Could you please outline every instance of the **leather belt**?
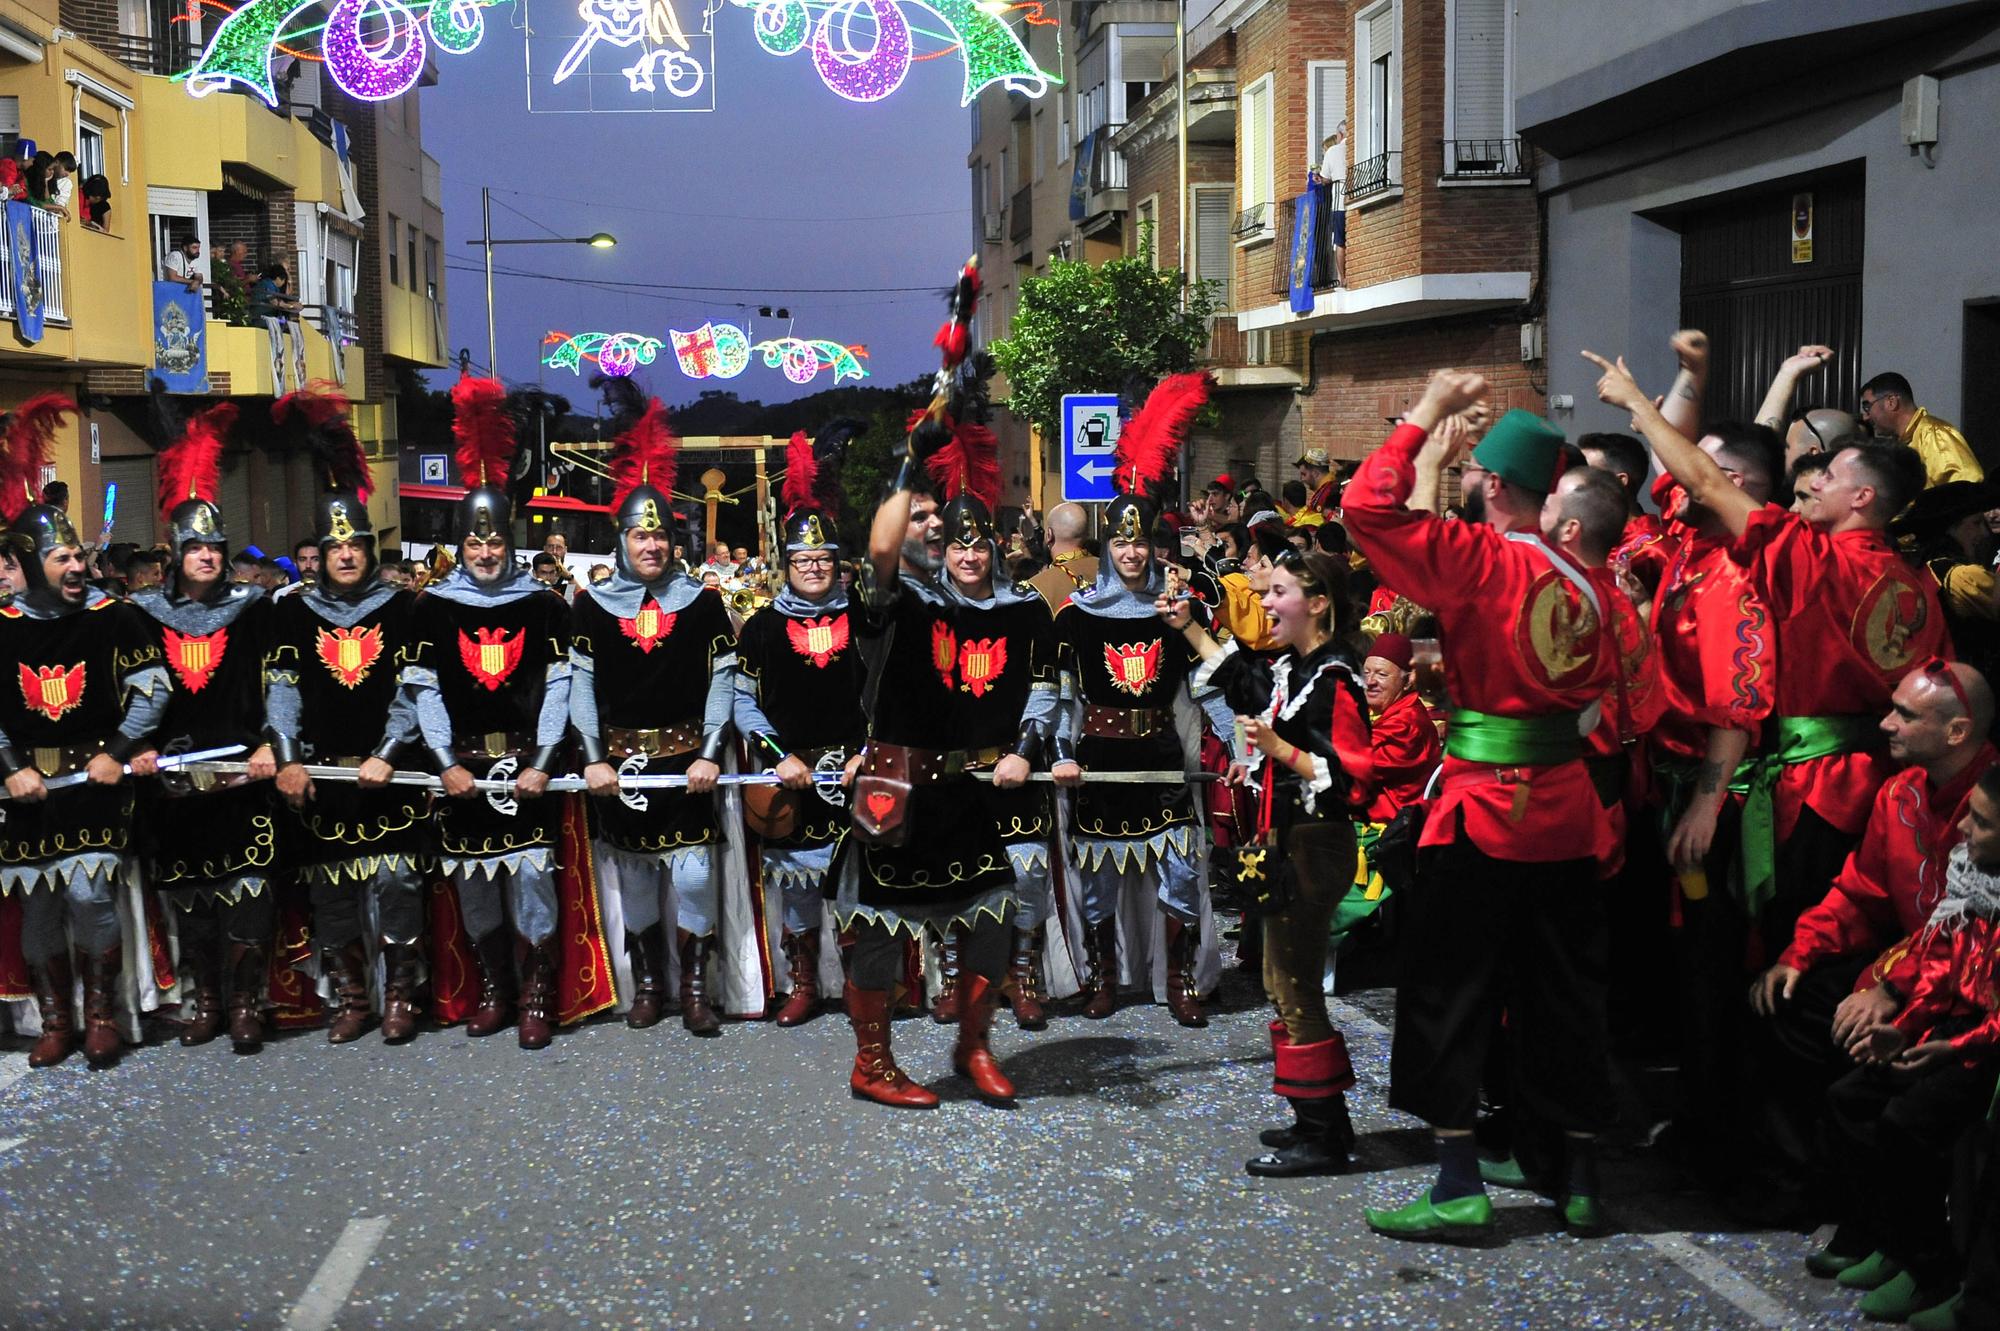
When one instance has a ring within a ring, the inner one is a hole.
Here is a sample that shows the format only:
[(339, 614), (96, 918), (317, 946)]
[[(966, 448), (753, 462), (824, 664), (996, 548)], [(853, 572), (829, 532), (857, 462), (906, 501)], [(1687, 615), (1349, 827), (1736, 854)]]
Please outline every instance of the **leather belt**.
[(620, 760), (634, 756), (651, 758), (672, 757), (700, 750), (703, 744), (703, 723), (698, 719), (654, 729), (631, 729), (606, 726), (603, 737), (608, 757)]
[(992, 766), (1012, 750), (1002, 746), (978, 750), (936, 750), (889, 744), (871, 740), (863, 752), (862, 773), (904, 780), (910, 783), (933, 782), (969, 771)]
[(962, 766), (969, 770), (986, 770), (992, 768), (1004, 757), (1013, 752), (1012, 748), (1004, 746), (992, 746), (983, 749), (966, 751), (954, 751), (946, 756), (949, 759), (963, 758), (962, 764), (948, 764), (955, 766)]
[(1125, 708), (1085, 704), (1082, 733), (1088, 737), (1137, 739), (1172, 730), (1172, 712), (1167, 708)]
[(30, 748), (31, 763), (44, 778), (52, 778), (82, 771), (94, 757), (104, 750), (104, 744), (93, 742), (83, 744)]
[(497, 760), (511, 754), (524, 752), (534, 747), (532, 737), (522, 732), (489, 732), (484, 734), (459, 736), (454, 739), (454, 749), (461, 759)]

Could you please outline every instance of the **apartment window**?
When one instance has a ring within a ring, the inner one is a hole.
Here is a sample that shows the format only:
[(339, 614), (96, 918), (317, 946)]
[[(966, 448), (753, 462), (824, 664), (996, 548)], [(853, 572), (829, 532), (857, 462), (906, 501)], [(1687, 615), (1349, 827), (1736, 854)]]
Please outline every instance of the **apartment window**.
[(1056, 152), (1056, 163), (1066, 164), (1070, 158), (1072, 130), (1072, 119), (1070, 111), (1070, 95), (1067, 88), (1057, 90), (1055, 100), (1057, 109)]
[(15, 156), (17, 144), (21, 133), (19, 101), (18, 95), (0, 96), (0, 151), (9, 156)]
[(419, 234), (415, 226), (406, 227), (408, 276), (411, 291), (419, 291), (418, 278), (418, 244)]
[(108, 175), (105, 169), (105, 126), (86, 118), (78, 126), (76, 158), (78, 163), (77, 182), (79, 189), (82, 181), (94, 175)]
[(1034, 115), (1031, 133), (1033, 164), (1033, 181), (1038, 184), (1042, 182), (1046, 174), (1046, 124), (1044, 111), (1038, 109)]
[(436, 300), (439, 296), (439, 280), (440, 268), (439, 241), (427, 235), (424, 239), (425, 285), (425, 294), (429, 299)]
[(1159, 267), (1159, 197), (1156, 193), (1140, 201), (1135, 211), (1135, 255), (1144, 258), (1150, 266)]
[(1238, 138), (1242, 149), (1238, 177), (1241, 184), (1243, 214), (1238, 223), (1237, 231), (1251, 238), (1269, 234), (1272, 225), (1270, 214), (1274, 196), (1274, 146), (1272, 112), (1273, 78), (1266, 73), (1241, 94)]
[(1521, 169), (1518, 151), (1512, 146), (1512, 94), (1510, 74), (1511, 5), (1505, 0), (1451, 0), (1447, 11), (1446, 60), (1445, 175), (1518, 174)]
[(1028, 115), (1024, 112), (1012, 123), (1012, 145), (1016, 176), (1012, 183), (1015, 190), (1029, 184), (1032, 178), (1030, 173), (1034, 168), (1033, 124)]
[[(1320, 165), (1326, 142), (1340, 123), (1347, 118), (1347, 66), (1345, 61), (1313, 61), (1307, 63), (1307, 168)], [(1350, 135), (1346, 156), (1352, 158), (1352, 140)]]
[(1194, 258), (1195, 280), (1207, 286), (1221, 312), (1231, 311), (1233, 251), (1229, 240), (1235, 212), (1234, 187), (1228, 184), (1193, 186), (1194, 212)]
[(400, 286), (402, 281), (399, 260), (400, 243), (401, 239), (400, 224), (394, 215), (389, 215), (387, 222), (387, 258), (388, 280), (391, 286)]
[(971, 141), (972, 146), (977, 147), (982, 139), (981, 113), (982, 97), (975, 97), (970, 106), (970, 119)]
[(1357, 14), (1356, 48), (1363, 81), (1356, 138), (1356, 160), (1380, 156), (1400, 149), (1398, 43), (1400, 11), (1396, 0), (1386, 0)]

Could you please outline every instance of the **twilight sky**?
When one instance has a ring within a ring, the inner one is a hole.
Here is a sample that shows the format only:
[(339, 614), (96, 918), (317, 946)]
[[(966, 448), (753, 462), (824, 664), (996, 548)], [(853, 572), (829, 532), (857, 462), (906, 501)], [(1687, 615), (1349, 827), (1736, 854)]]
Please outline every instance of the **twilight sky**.
[[(956, 56), (918, 61), (897, 93), (872, 105), (852, 104), (824, 87), (807, 52), (777, 58), (756, 46), (750, 11), (727, 4), (716, 14), (714, 112), (555, 114), (528, 111), (523, 37), (505, 6), (488, 9), (489, 31), (478, 50), (438, 60), (440, 83), (421, 93), (425, 146), (443, 167), (450, 345), (485, 361), (485, 317), (478, 237), (481, 186), (494, 189), (493, 232), (503, 238), (612, 232), (620, 243), (608, 252), (580, 246), (505, 246), (494, 249), (499, 365), (509, 381), (534, 380), (544, 331), (637, 331), (667, 342), (637, 382), (670, 403), (689, 401), (705, 388), (727, 388), (746, 398), (775, 402), (833, 386), (829, 369), (801, 388), (757, 358), (735, 379), (691, 379), (677, 369), (667, 329), (693, 330), (709, 319), (750, 327), (752, 342), (785, 332), (754, 314), (759, 305), (790, 308), (797, 337), (868, 344), (870, 383), (892, 384), (936, 368), (930, 339), (943, 314), (942, 295), (970, 250), (969, 112), (958, 105), (961, 69)], [(609, 289), (502, 274), (504, 269), (610, 283), (730, 288), (716, 291)], [(539, 27), (574, 9), (555, 0), (528, 0)], [(546, 370), (549, 387), (587, 397), (581, 381), (565, 370)], [(679, 0), (690, 27), (698, 21), (699, 0)], [(538, 78), (547, 89), (547, 58), (537, 50)], [(817, 293), (786, 288), (866, 289)]]

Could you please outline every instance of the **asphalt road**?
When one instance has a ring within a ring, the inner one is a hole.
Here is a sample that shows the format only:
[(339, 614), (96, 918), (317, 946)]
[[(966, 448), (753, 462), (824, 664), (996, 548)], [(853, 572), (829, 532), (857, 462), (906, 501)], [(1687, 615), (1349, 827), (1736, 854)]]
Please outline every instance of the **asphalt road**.
[(1733, 1232), (1716, 1213), (1629, 1159), (1610, 1170), (1625, 1231), (1592, 1243), (1564, 1237), (1549, 1205), (1526, 1193), (1499, 1193), (1504, 1243), (1484, 1251), (1396, 1243), (1367, 1233), (1360, 1207), (1409, 1197), (1432, 1173), (1424, 1133), (1385, 1106), (1389, 994), (1365, 993), (1339, 1007), (1362, 1081), (1351, 1099), (1363, 1144), (1349, 1176), (1269, 1182), (1242, 1173), (1258, 1128), (1276, 1122), (1264, 1012), (1246, 981), (1230, 976), (1224, 1011), (1206, 1031), (1182, 1031), (1160, 1007), (1132, 1004), (1101, 1024), (1067, 1016), (1031, 1036), (1000, 1015), (995, 1046), (1022, 1093), (1016, 1110), (986, 1108), (948, 1070), (950, 1031), (918, 1018), (894, 1027), (901, 1063), (946, 1098), (935, 1113), (894, 1112), (850, 1099), (844, 1084), (853, 1049), (846, 1021), (831, 1014), (796, 1030), (733, 1024), (719, 1040), (695, 1041), (671, 1021), (647, 1033), (607, 1021), (564, 1034), (542, 1054), (442, 1030), (395, 1049), (374, 1039), (335, 1049), (316, 1031), (280, 1038), (256, 1058), (156, 1041), (104, 1074), (81, 1063), (29, 1074), (23, 1052), (0, 1053), (0, 1327), (13, 1328), (946, 1328), (1729, 1328), (1855, 1326), (1852, 1296), (1804, 1277), (1805, 1235)]

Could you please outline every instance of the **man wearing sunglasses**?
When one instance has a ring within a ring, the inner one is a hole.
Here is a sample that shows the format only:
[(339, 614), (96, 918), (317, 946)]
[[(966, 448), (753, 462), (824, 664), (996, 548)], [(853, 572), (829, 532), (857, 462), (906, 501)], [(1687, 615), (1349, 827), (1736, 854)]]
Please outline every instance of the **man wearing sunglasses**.
[(1982, 481), (1983, 471), (1964, 437), (1954, 426), (1917, 405), (1909, 381), (1899, 373), (1884, 371), (1863, 384), (1857, 405), (1860, 423), (1878, 437), (1893, 440), (1911, 448), (1923, 463), (1927, 487), (1953, 480)]

